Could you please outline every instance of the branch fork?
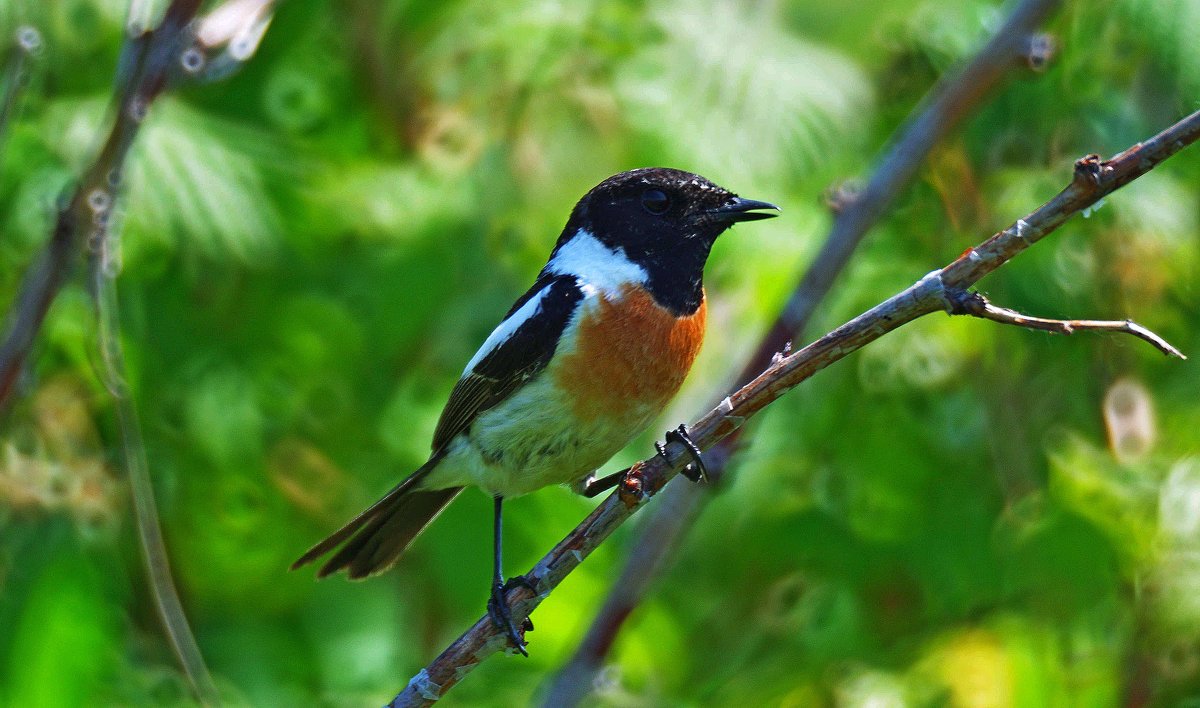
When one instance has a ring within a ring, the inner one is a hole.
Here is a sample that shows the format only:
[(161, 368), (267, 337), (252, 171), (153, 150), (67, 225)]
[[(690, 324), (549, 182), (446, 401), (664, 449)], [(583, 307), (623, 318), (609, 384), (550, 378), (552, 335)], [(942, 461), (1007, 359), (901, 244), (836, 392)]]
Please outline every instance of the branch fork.
[(957, 289), (947, 292), (947, 300), (950, 304), (949, 313), (953, 315), (966, 315), (1029, 329), (1067, 335), (1080, 331), (1107, 331), (1128, 334), (1147, 342), (1166, 355), (1186, 360), (1186, 356), (1178, 349), (1151, 330), (1131, 320), (1079, 320), (1049, 319), (1025, 315), (1010, 309), (994, 305), (980, 293), (963, 289)]

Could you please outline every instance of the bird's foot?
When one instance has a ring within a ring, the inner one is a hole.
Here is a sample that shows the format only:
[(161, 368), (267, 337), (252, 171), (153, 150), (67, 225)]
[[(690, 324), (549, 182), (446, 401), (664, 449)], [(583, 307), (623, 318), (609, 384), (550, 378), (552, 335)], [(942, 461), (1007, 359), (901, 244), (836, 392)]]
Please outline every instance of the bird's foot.
[(534, 629), (532, 621), (527, 617), (523, 620), (519, 629), (513, 622), (511, 610), (507, 601), (507, 594), (510, 589), (520, 586), (537, 592), (536, 586), (523, 575), (519, 575), (511, 578), (506, 582), (502, 584), (498, 582), (492, 586), (491, 595), (487, 604), (487, 613), (495, 625), (506, 634), (512, 647), (524, 656), (529, 657), (524, 637), (525, 633)]
[[(678, 442), (686, 448), (693, 461), (682, 469), (680, 473), (693, 482), (709, 482), (709, 477), (699, 448), (692, 438), (685, 424), (680, 424), (676, 429), (666, 432), (665, 437), (667, 443)], [(656, 451), (669, 462), (665, 450), (665, 445), (655, 442)]]

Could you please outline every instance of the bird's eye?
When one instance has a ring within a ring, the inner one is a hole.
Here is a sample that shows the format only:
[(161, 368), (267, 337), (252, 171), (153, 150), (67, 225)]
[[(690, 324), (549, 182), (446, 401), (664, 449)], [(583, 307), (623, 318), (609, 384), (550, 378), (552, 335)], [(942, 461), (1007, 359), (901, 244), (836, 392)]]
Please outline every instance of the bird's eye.
[(665, 213), (669, 208), (671, 203), (669, 198), (663, 191), (656, 189), (651, 189), (644, 191), (641, 197), (641, 201), (644, 208), (651, 214), (660, 215)]

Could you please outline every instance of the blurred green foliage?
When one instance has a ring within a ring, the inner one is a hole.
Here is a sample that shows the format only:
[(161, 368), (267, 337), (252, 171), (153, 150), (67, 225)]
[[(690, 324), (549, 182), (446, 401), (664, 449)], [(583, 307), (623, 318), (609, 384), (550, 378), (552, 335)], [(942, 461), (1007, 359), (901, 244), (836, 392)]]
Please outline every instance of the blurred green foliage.
[[(251, 63), (226, 82), (176, 91), (155, 104), (129, 164), (120, 205), (124, 339), (173, 566), (199, 642), (229, 704), (379, 705), (483, 610), (488, 572), (489, 500), (472, 491), (445, 513), (394, 572), (360, 585), (285, 571), (291, 560), (423, 461), (440, 406), (466, 360), (540, 266), (575, 199), (611, 172), (661, 163), (697, 171), (739, 192), (782, 204), (785, 217), (723, 238), (708, 269), (712, 328), (696, 373), (658, 429), (688, 419), (721, 393), (797, 279), (830, 220), (818, 196), (833, 182), (869, 172), (874, 154), (936, 77), (977, 48), (1005, 12), (996, 2), (597, 2), (288, 0)], [(1134, 339), (1082, 334), (1068, 339), (935, 315), (905, 328), (814, 378), (761, 416), (732, 483), (704, 515), (675, 566), (621, 637), (595, 699), (597, 705), (1082, 706), (1194, 704), (1200, 700), (1200, 385), (1194, 364), (1170, 361)], [(190, 699), (147, 595), (118, 458), (113, 407), (95, 373), (95, 328), (84, 288), (73, 284), (56, 301), (0, 440), (0, 705), (185, 705)], [(1071, 1), (1051, 25), (1062, 52), (1044, 74), (1020, 73), (941, 147), (839, 281), (811, 335), (857, 314), (1043, 202), (1063, 184), (1079, 154), (1117, 152), (1198, 107), (1200, 6), (1195, 0), (1116, 0), (1106, 5)], [(1200, 154), (1185, 153), (1068, 225), (981, 285), (998, 303), (1043, 316), (1136, 318), (1191, 354), (1200, 353)], [(44, 39), (0, 161), (0, 288), (6, 303), (51, 228), (56, 199), (90, 159), (101, 132), (126, 10), (121, 0), (0, 3), (0, 39), (32, 24)], [(635, 538), (634, 523), (594, 555), (538, 610), (530, 660), (496, 656), (449, 694), (447, 705), (522, 704), (571, 652)], [(508, 571), (524, 571), (595, 503), (551, 488), (508, 504)], [(648, 455), (654, 430), (611, 465)]]

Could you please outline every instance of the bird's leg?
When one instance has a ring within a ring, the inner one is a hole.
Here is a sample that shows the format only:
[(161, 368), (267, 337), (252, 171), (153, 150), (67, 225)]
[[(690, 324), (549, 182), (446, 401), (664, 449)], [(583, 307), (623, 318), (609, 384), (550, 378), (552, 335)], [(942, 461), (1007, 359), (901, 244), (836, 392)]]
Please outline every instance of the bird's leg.
[[(678, 428), (667, 432), (665, 436), (667, 443), (678, 442), (685, 446), (693, 461), (684, 468), (681, 473), (693, 482), (709, 482), (706, 466), (703, 461), (700, 449), (692, 439), (685, 425), (681, 423)], [(622, 470), (599, 478), (590, 475), (573, 487), (582, 495), (591, 498), (619, 484), (630, 470)], [(655, 447), (659, 455), (667, 458), (664, 443), (654, 442)]]
[(491, 592), (487, 607), (489, 616), (499, 629), (506, 633), (512, 646), (524, 656), (528, 656), (523, 633), (533, 629), (532, 623), (526, 619), (520, 632), (513, 623), (506, 595), (509, 588), (515, 585), (523, 585), (532, 589), (532, 586), (524, 576), (516, 576), (507, 583), (503, 581), (502, 568), (502, 496), (494, 496), (494, 571)]
[[(677, 428), (666, 433), (665, 438), (667, 443), (678, 442), (686, 448), (693, 461), (682, 469), (680, 473), (693, 482), (709, 482), (709, 477), (698, 446), (691, 437), (685, 424), (680, 424)], [(669, 462), (665, 450), (665, 445), (656, 441), (655, 446), (659, 454)]]
[(622, 470), (599, 478), (590, 475), (586, 478), (578, 485), (577, 490), (580, 494), (586, 497), (591, 498), (617, 485), (624, 477), (629, 470)]

